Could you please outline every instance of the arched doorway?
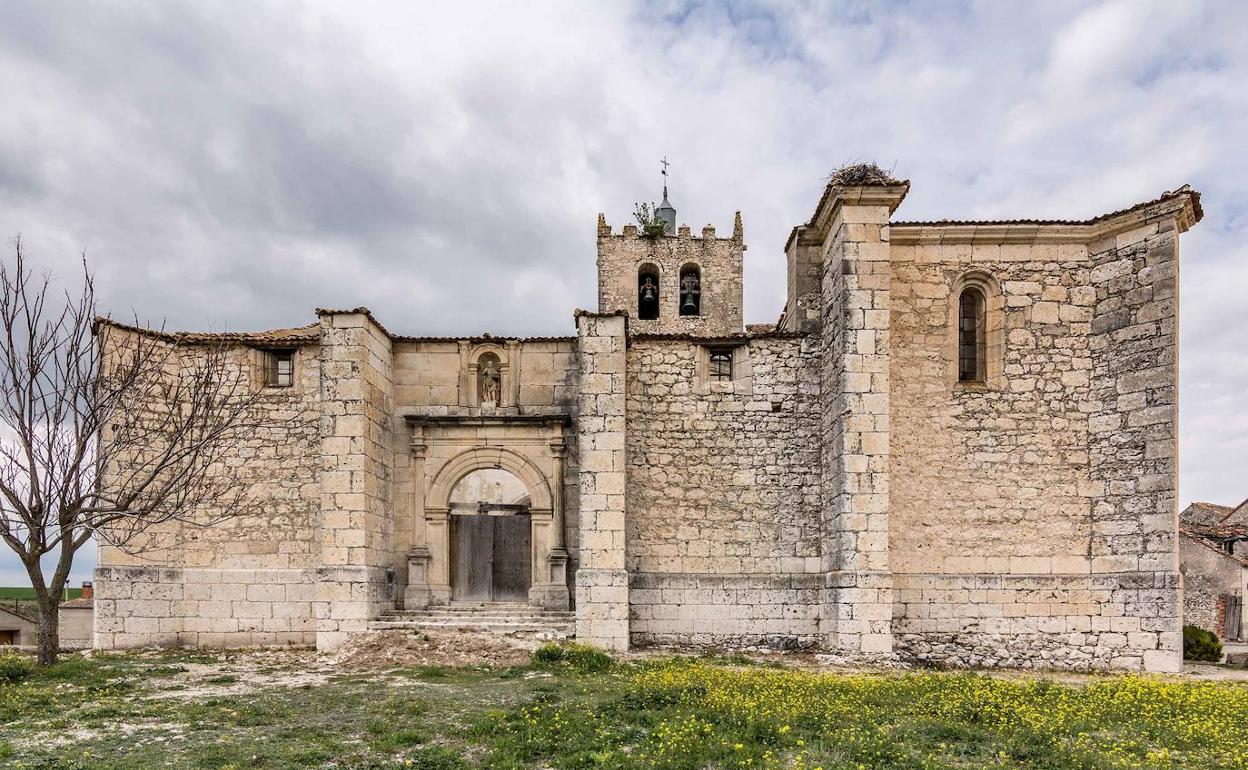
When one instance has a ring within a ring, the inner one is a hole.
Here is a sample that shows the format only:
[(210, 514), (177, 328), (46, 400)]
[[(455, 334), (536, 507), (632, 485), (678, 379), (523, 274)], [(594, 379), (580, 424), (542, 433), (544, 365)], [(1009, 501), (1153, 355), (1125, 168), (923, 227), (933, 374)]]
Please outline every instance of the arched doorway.
[[(452, 563), (462, 569), (456, 584), (476, 586), (471, 593), (483, 595), (487, 574), (464, 580), (462, 570), (485, 555), (485, 544), (459, 535), (480, 526), (483, 539), (486, 522), (471, 517), (482, 516), (481, 503), (486, 503), (484, 514), (511, 520), (490, 523), (490, 558), (498, 564), (493, 541), (520, 549), (524, 536), (496, 538), (494, 528), (520, 527), (519, 521), (527, 518), (529, 526), (526, 556), (529, 571), (522, 584), (528, 586), (527, 603), (545, 608), (566, 610), (570, 599), (567, 584), (567, 552), (564, 546), (563, 515), (564, 433), (568, 418), (536, 415), (481, 415), (468, 418), (457, 416), (414, 416), (406, 418), (411, 428), (413, 499), (412, 548), (408, 555), (408, 583), (404, 595), (405, 607), (444, 605), (463, 593), (452, 589)], [(500, 586), (497, 595), (515, 596), (519, 589)], [(491, 596), (496, 595), (492, 565), (488, 576)], [(472, 476), (479, 471), (504, 471), (503, 475)], [(474, 479), (506, 479), (497, 486)], [(503, 568), (511, 568), (516, 562), (505, 558)], [(464, 556), (456, 556), (460, 548), (466, 549)]]
[(497, 467), (473, 470), (461, 478), (452, 489), (449, 501), (451, 548), (451, 598), (456, 601), (477, 602), (528, 602), (532, 579), (531, 499), (525, 484), (511, 472)]

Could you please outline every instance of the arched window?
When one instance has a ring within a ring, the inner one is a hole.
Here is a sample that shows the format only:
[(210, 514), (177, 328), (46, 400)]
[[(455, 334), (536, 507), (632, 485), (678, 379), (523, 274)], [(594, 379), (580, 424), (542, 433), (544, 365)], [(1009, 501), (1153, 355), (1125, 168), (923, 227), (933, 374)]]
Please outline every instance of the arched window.
[(985, 296), (978, 287), (965, 287), (959, 296), (958, 325), (958, 382), (969, 382), (982, 383), (986, 382), (986, 341)]
[(700, 316), (700, 296), (701, 292), (700, 269), (696, 264), (688, 264), (681, 268), (679, 283), (679, 295), (680, 299), (679, 316)]
[(651, 264), (641, 265), (638, 271), (638, 319), (643, 320), (654, 320), (659, 317), (660, 299), (660, 284), (658, 268)]

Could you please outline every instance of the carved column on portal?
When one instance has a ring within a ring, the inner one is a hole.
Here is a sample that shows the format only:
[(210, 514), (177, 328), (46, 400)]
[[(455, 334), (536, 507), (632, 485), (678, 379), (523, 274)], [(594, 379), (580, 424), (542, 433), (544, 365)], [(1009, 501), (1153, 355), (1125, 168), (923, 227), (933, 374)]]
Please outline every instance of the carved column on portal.
[(551, 477), (552, 502), (547, 554), (542, 583), (534, 587), (539, 595), (530, 597), (531, 603), (538, 603), (549, 609), (567, 610), (570, 604), (570, 595), (567, 585), (567, 567), (568, 555), (565, 545), (563, 499), (563, 475), (566, 450), (561, 427), (558, 434), (549, 444), (553, 469)]
[(475, 404), (476, 380), (475, 367), (473, 372), (469, 373), (470, 346), (468, 341), (461, 339), (458, 343), (458, 349), (460, 360), (458, 390), (458, 406), (465, 407)]
[(520, 380), (521, 376), (520, 363), (522, 346), (519, 340), (507, 340), (505, 344), (506, 354), (506, 360), (504, 364), (504, 369), (509, 375), (503, 380), (507, 390), (502, 396), (501, 406), (514, 407), (520, 405)]
[(404, 608), (409, 609), (428, 607), (431, 602), (429, 571), (431, 556), (428, 543), (424, 502), (425, 494), (425, 457), (427, 446), (424, 440), (423, 426), (415, 425), (410, 442), (413, 473), (413, 499), (412, 546), (408, 556), (408, 581), (404, 596)]

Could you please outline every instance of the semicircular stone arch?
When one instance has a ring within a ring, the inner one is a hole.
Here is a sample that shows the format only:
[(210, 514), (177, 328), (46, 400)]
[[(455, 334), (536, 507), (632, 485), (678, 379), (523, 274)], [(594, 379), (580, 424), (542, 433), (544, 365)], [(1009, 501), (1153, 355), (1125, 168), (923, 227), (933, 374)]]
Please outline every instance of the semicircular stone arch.
[(427, 508), (442, 509), (449, 507), (450, 496), (457, 483), (465, 476), (473, 471), (485, 469), (499, 469), (508, 471), (517, 477), (529, 490), (532, 509), (549, 511), (552, 507), (552, 496), (546, 475), (527, 458), (513, 451), (499, 447), (475, 447), (467, 449), (448, 460), (438, 471), (431, 482), (427, 498)]

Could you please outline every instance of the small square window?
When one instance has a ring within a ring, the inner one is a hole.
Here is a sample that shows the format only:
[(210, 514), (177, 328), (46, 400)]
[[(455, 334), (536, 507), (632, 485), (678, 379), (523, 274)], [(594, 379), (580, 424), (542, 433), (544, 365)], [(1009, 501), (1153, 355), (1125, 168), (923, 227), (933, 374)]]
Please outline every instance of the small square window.
[(733, 378), (733, 351), (722, 350), (716, 351), (712, 350), (709, 355), (708, 377), (711, 382), (731, 382)]
[(294, 383), (294, 358), (295, 352), (291, 350), (272, 350), (266, 352), (266, 367), (265, 384), (269, 387), (292, 387)]

